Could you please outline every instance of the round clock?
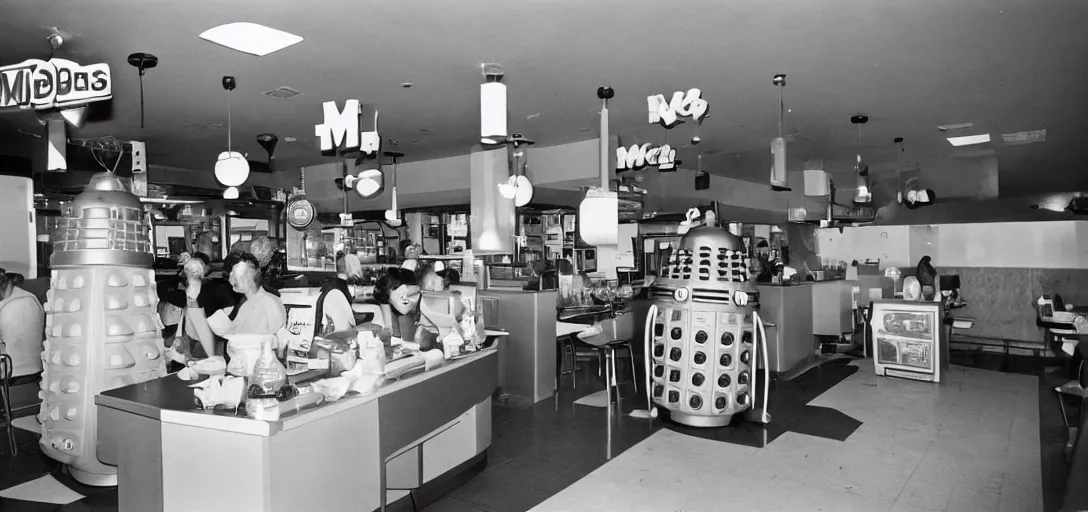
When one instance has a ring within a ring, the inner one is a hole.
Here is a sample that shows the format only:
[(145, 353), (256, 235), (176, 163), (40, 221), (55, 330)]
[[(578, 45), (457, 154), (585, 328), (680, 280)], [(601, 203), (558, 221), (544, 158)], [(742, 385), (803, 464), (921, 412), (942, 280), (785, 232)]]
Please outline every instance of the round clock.
[(313, 222), (316, 216), (316, 211), (313, 205), (309, 201), (304, 198), (300, 198), (291, 201), (287, 207), (287, 223), (293, 228), (297, 230), (303, 230), (309, 227)]

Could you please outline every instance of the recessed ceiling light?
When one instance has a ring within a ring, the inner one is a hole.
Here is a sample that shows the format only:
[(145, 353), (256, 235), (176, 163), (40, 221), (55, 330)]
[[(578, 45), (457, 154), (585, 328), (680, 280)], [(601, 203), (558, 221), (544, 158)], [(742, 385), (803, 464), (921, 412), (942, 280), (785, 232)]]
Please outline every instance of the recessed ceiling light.
[(282, 86), (273, 90), (264, 92), (263, 93), (276, 99), (284, 100), (291, 98), (302, 93), (290, 87)]
[(297, 138), (290, 136), (285, 136), (284, 138), (284, 142), (287, 143), (292, 143), (297, 142)]
[(403, 88), (411, 88), (413, 85), (413, 83), (409, 82), (405, 82), (401, 84), (402, 89)]
[(958, 137), (950, 137), (946, 139), (955, 147), (988, 143), (990, 142), (990, 134), (984, 134)]
[(961, 123), (955, 124), (941, 125), (937, 126), (937, 130), (944, 132), (970, 128), (974, 126), (973, 123), (967, 122), (969, 123)]
[(208, 30), (200, 34), (200, 38), (241, 52), (259, 56), (264, 56), (301, 42), (303, 38), (299, 36), (254, 23), (246, 22), (237, 22), (219, 26)]

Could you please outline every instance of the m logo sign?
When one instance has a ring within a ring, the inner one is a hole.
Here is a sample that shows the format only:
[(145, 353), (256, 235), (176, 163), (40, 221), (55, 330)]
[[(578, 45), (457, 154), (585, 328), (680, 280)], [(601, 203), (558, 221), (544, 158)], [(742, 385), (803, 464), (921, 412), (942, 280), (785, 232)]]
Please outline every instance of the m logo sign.
[(617, 172), (621, 172), (641, 169), (647, 166), (656, 166), (661, 171), (671, 171), (675, 169), (675, 151), (667, 144), (653, 148), (649, 143), (641, 145), (633, 145), (628, 148), (621, 146), (617, 148)]
[(315, 126), (315, 136), (319, 137), (320, 150), (327, 155), (333, 155), (339, 150), (343, 152), (351, 152), (358, 151), (365, 154), (377, 153), (380, 149), (380, 137), (377, 130), (378, 113), (374, 110), (373, 119), (373, 124), (364, 131), (362, 125), (369, 117), (363, 115), (363, 108), (358, 100), (347, 100), (342, 111), (338, 110), (334, 101), (322, 103), (324, 122)]

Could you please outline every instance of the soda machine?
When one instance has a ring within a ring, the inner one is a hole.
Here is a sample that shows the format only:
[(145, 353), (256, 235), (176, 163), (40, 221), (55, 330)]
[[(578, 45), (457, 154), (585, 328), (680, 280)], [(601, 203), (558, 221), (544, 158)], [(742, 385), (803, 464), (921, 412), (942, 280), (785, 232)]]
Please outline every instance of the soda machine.
[[(663, 265), (650, 293), (653, 302), (647, 320), (647, 353), (651, 355), (651, 397), (656, 405), (669, 411), (673, 421), (693, 427), (718, 427), (728, 425), (736, 414), (754, 410), (757, 423), (768, 423), (767, 396), (769, 385), (765, 334), (758, 313), (758, 292), (749, 275), (746, 252), (741, 239), (724, 229), (713, 227), (695, 227), (682, 237), (677, 248)], [(762, 409), (753, 409), (756, 393), (756, 359), (762, 349), (763, 360)]]

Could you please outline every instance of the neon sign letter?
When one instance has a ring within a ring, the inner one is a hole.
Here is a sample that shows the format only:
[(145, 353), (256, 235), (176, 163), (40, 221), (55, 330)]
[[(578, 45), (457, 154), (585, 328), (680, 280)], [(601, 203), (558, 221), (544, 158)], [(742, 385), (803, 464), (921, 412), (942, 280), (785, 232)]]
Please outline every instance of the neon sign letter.
[(322, 106), (324, 123), (315, 125), (315, 136), (319, 137), (320, 148), (323, 153), (335, 153), (338, 148), (345, 152), (359, 151), (365, 154), (376, 153), (380, 148), (380, 138), (377, 131), (377, 122), (378, 114), (375, 110), (373, 131), (360, 132), (362, 112), (362, 107), (358, 100), (347, 100), (343, 111), (338, 110), (334, 101), (323, 102)]
[(37, 109), (64, 108), (110, 99), (112, 95), (112, 81), (109, 67), (104, 63), (82, 66), (74, 62), (63, 59), (52, 59), (48, 61), (31, 59), (15, 65), (0, 67), (0, 109)]
[(705, 118), (709, 111), (708, 102), (701, 98), (701, 89), (693, 88), (686, 92), (678, 91), (672, 95), (671, 101), (666, 102), (664, 95), (652, 95), (647, 98), (648, 102), (649, 123), (654, 124), (658, 123), (668, 129), (682, 122), (682, 118), (687, 117), (699, 122)]
[(657, 147), (651, 147), (649, 143), (641, 145), (633, 145), (629, 148), (617, 147), (617, 171), (620, 172), (640, 169), (647, 166), (657, 166), (660, 171), (668, 171), (673, 169), (675, 165), (675, 151), (667, 144)]

